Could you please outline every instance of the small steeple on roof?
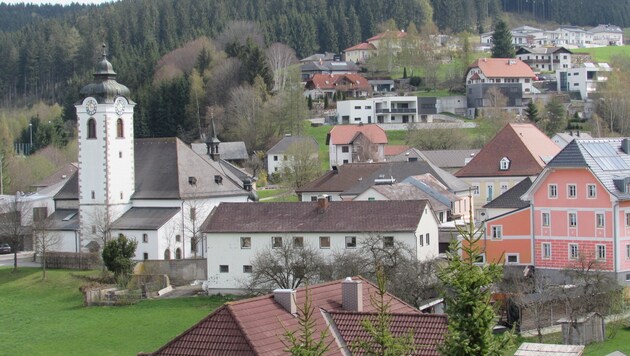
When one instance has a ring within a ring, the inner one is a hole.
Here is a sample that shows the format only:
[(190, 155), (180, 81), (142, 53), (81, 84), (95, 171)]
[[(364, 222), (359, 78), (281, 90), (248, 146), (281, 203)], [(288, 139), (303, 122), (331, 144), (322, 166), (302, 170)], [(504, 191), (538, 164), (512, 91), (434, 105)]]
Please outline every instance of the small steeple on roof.
[(103, 48), (102, 59), (97, 65), (93, 76), (95, 81), (83, 87), (80, 91), (82, 98), (90, 96), (95, 97), (99, 103), (113, 103), (116, 97), (121, 96), (126, 97), (128, 101), (130, 92), (128, 88), (115, 80), (116, 74), (111, 63), (107, 59), (106, 46), (104, 43), (101, 48)]

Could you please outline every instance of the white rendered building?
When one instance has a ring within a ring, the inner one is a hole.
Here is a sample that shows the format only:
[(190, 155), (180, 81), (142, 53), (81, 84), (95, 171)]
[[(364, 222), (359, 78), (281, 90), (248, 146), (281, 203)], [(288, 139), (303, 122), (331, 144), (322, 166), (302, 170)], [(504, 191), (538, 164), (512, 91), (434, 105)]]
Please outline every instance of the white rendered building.
[(419, 122), (418, 102), (418, 98), (414, 96), (387, 96), (383, 97), (378, 97), (368, 98), (364, 100), (346, 100), (337, 102), (337, 124), (365, 124), (378, 123), (382, 124)]

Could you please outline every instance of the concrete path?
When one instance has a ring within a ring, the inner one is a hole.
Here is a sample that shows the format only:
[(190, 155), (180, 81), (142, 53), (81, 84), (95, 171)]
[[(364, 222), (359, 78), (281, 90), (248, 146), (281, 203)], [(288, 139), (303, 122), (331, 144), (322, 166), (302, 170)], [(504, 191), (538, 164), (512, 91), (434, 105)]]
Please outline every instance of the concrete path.
[[(33, 262), (33, 251), (26, 251), (24, 252), (18, 252), (17, 256), (18, 260), (18, 267), (41, 267), (41, 264), (37, 262)], [(4, 254), (0, 255), (0, 267), (12, 267), (14, 262), (14, 254), (12, 253), (10, 254)]]

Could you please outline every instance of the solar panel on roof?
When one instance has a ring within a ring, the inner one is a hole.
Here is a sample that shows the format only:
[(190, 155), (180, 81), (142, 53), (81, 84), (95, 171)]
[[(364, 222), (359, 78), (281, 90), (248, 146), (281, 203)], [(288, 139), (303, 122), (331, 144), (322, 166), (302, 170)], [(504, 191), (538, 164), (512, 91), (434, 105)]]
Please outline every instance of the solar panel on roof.
[(604, 142), (587, 142), (581, 144), (584, 148), (591, 156), (600, 167), (602, 169), (606, 171), (621, 170), (629, 170), (630, 166), (620, 157), (616, 149), (608, 143)]

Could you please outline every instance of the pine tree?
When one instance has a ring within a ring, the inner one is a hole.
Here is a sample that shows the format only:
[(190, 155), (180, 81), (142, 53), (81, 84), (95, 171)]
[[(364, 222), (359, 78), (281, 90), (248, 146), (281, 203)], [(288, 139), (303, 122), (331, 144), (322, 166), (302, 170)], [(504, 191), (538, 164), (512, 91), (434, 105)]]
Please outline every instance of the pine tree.
[(564, 131), (567, 125), (567, 120), (565, 114), (565, 110), (562, 104), (558, 98), (554, 98), (545, 105), (546, 115), (542, 129), (549, 136), (551, 136), (558, 132)]
[(328, 335), (327, 328), (320, 332), (319, 338), (315, 339), (316, 325), (313, 315), (315, 311), (312, 305), (310, 291), (309, 293), (308, 284), (305, 288), (305, 298), (303, 306), (297, 306), (297, 313), (298, 329), (290, 331), (283, 325), (285, 331), (284, 336), (285, 340), (281, 340), (285, 347), (285, 351), (294, 356), (317, 356), (324, 355), (328, 350), (333, 341), (325, 342)]
[(492, 36), (493, 47), (492, 50), (492, 58), (515, 58), (515, 51), (514, 47), (512, 43), (512, 38), (511, 33), (507, 25), (504, 21), (500, 20), (495, 26), (495, 30)]
[(370, 295), (370, 302), (372, 306), (376, 311), (376, 316), (371, 319), (366, 319), (362, 321), (362, 327), (369, 335), (368, 339), (359, 339), (351, 345), (352, 353), (370, 355), (397, 356), (410, 355), (414, 353), (415, 349), (413, 330), (403, 335), (397, 337), (392, 334), (390, 326), (391, 322), (391, 316), (390, 312), (391, 302), (391, 297), (387, 297), (387, 282), (383, 266), (379, 264), (376, 270), (376, 284), (377, 288), (376, 295)]
[(406, 79), (407, 77), (407, 70), (405, 66), (403, 69), (403, 79)]
[(538, 108), (534, 101), (533, 100), (528, 103), (528, 104), (525, 110), (525, 114), (530, 122), (535, 123), (537, 123), (540, 119), (539, 115)]
[(329, 105), (328, 98), (328, 96), (326, 95), (324, 95), (324, 108), (327, 109)]
[(438, 276), (444, 287), (443, 293), (448, 319), (448, 328), (445, 339), (440, 351), (444, 355), (503, 355), (505, 350), (512, 342), (512, 333), (507, 333), (499, 338), (492, 334), (496, 313), (490, 304), (491, 294), (490, 286), (502, 277), (502, 266), (495, 264), (479, 264), (482, 254), (480, 246), (480, 241), (482, 237), (482, 227), (475, 228), (473, 220), (471, 206), (470, 223), (464, 228), (458, 226), (458, 233), (461, 237), (461, 241), (453, 240), (448, 253), (449, 263), (438, 272)]
[(309, 93), (308, 99), (307, 97), (307, 101), (308, 109), (311, 110), (313, 109), (313, 100), (311, 95)]

